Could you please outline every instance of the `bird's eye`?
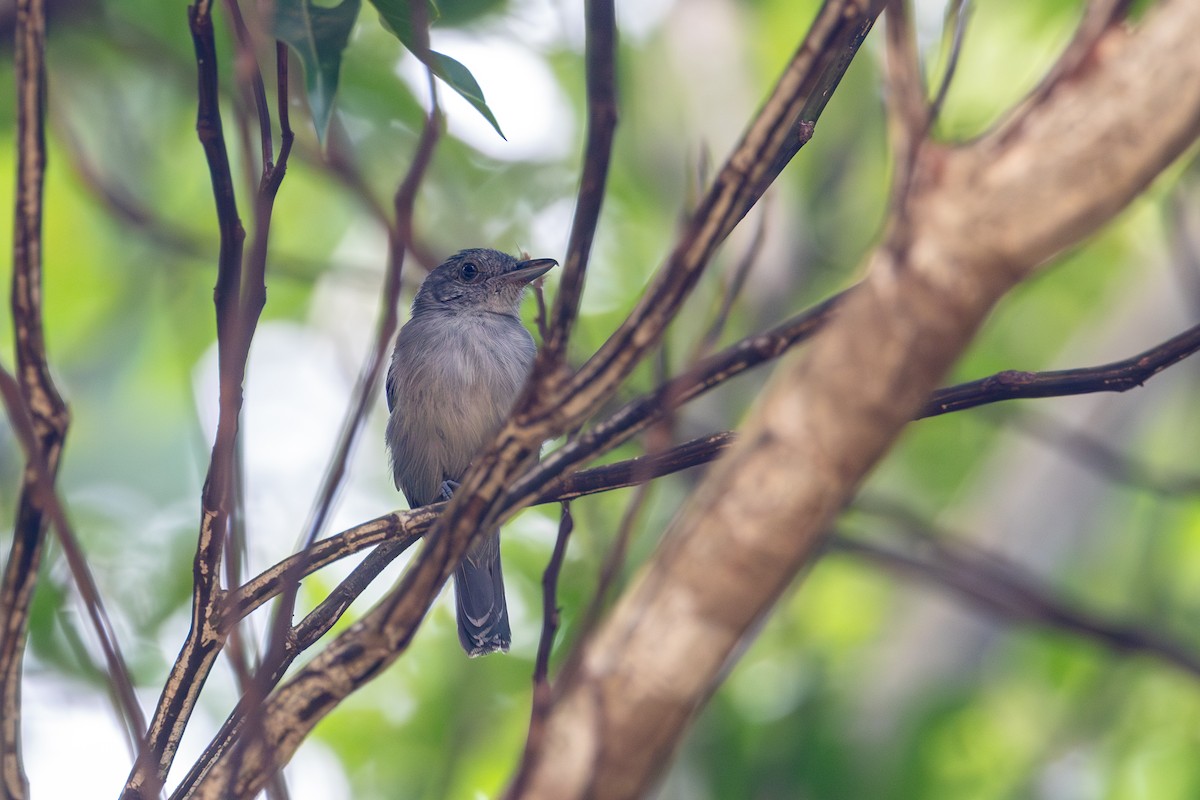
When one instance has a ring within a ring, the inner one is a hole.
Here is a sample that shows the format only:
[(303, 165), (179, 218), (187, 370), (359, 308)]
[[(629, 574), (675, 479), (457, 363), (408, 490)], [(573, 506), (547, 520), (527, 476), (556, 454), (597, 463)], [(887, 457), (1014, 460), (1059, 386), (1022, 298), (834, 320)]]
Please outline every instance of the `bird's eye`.
[(472, 282), (478, 277), (479, 271), (476, 265), (470, 262), (465, 262), (460, 269), (460, 277), (467, 282)]

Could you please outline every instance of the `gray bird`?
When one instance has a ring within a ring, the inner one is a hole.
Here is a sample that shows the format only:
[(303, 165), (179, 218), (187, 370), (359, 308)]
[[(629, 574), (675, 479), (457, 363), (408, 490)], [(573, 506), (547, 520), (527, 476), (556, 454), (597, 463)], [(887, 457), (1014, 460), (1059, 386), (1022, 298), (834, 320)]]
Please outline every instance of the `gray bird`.
[[(558, 264), (552, 259), (519, 260), (491, 249), (467, 249), (449, 258), (426, 277), (415, 297), (410, 320), (399, 331), (385, 389), (390, 415), (386, 433), (395, 482), (413, 508), (449, 498), (474, 457), (493, 439), (513, 405), (529, 373), (535, 353), (534, 341), (519, 319), (519, 306), (528, 284)], [(457, 568), (455, 578), (459, 639), (470, 657), (509, 649), (511, 636), (502, 576), (498, 528), (472, 548)]]

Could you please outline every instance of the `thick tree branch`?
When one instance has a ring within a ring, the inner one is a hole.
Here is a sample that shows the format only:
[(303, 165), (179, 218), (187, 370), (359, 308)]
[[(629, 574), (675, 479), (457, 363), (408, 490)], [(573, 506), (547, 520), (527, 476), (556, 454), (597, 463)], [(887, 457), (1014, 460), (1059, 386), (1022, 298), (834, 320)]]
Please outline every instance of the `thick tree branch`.
[(1024, 112), (1020, 123), (954, 149), (922, 143), (904, 202), (906, 227), (890, 227), (884, 244), (870, 257), (868, 278), (850, 296), (803, 356), (782, 366), (733, 447), (708, 473), (635, 581), (586, 647), (579, 669), (560, 680), (543, 753), (519, 798), (618, 798), (642, 796), (651, 788), (696, 710), (707, 699), (750, 633), (799, 571), (815, 556), (821, 536), (865, 475), (923, 403), (1000, 295), (1050, 257), (1099, 227), (1133, 198), (1200, 135), (1200, 50), (1193, 45), (1200, 28), (1200, 7), (1188, 0), (1167, 0), (1153, 8), (1137, 31), (1108, 30), (1083, 64)]

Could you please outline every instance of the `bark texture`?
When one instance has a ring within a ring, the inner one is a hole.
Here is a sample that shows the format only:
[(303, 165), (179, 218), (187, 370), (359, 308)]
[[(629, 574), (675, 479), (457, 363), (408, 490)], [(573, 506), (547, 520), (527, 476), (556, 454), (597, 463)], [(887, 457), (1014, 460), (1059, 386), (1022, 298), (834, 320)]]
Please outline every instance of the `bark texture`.
[(660, 546), (587, 647), (577, 669), (561, 678), (547, 722), (545, 742), (513, 796), (524, 798), (622, 798), (643, 796), (654, 784), (692, 717), (714, 690), (752, 632), (799, 571), (813, 558), (820, 536), (965, 347), (997, 299), (1049, 258), (1106, 224), (1200, 135), (1200, 5), (1190, 0), (1158, 3), (1137, 29), (1113, 28), (1100, 37), (1074, 68), (1064, 71), (986, 136), (957, 148), (924, 143), (913, 149), (907, 185), (898, 192), (885, 241), (868, 259), (867, 276), (803, 356), (783, 363), (728, 454), (718, 462), (674, 522)]

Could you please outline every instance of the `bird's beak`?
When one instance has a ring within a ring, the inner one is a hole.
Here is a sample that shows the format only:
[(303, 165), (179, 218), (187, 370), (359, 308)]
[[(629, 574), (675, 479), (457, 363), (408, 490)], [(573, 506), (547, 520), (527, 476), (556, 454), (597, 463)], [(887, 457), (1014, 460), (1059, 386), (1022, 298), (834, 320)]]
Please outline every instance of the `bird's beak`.
[(546, 258), (541, 259), (535, 259), (519, 262), (514, 270), (504, 274), (504, 280), (527, 284), (547, 273), (552, 268), (558, 264), (557, 260)]

